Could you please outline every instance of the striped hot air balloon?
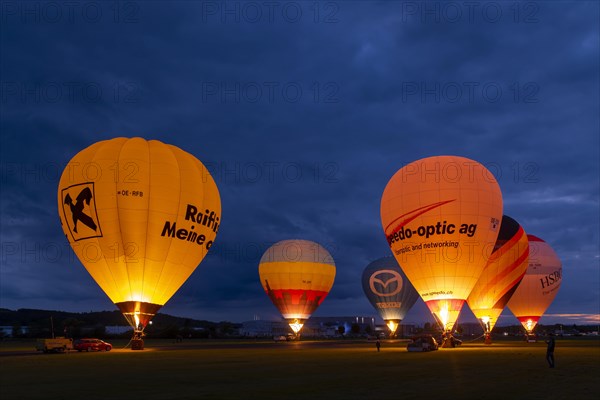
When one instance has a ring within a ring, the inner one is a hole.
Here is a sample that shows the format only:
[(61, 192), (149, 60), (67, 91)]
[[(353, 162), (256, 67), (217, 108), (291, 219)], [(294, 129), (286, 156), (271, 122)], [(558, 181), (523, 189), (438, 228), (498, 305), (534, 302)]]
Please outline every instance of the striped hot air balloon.
[(492, 253), (479, 279), (467, 299), (467, 303), (484, 328), (486, 343), (491, 344), (491, 332), (504, 308), (522, 280), (528, 266), (529, 243), (525, 232), (518, 222), (505, 214), (502, 219), (499, 235)]
[(272, 245), (263, 255), (259, 264), (259, 274), (261, 283), (266, 293), (296, 334), (300, 331), (305, 322), (323, 301), (332, 287), (336, 273), (336, 268), (332, 257), (328, 251), (320, 245), (314, 242), (305, 240), (285, 240)]

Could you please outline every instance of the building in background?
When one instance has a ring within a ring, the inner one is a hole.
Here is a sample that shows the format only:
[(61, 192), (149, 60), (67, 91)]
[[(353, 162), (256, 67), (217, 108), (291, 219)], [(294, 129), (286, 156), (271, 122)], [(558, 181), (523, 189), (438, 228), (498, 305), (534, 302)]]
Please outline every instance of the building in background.
[[(331, 338), (343, 336), (376, 336), (386, 337), (389, 331), (386, 325), (378, 321), (375, 317), (369, 316), (341, 316), (339, 317), (312, 317), (306, 321), (302, 333), (302, 337), (308, 337)], [(279, 321), (272, 321), (256, 320), (243, 322), (239, 334), (245, 337), (265, 337), (278, 336), (292, 334), (291, 330), (283, 319)], [(401, 325), (397, 333), (401, 337), (409, 336), (414, 334), (416, 329), (415, 325)]]

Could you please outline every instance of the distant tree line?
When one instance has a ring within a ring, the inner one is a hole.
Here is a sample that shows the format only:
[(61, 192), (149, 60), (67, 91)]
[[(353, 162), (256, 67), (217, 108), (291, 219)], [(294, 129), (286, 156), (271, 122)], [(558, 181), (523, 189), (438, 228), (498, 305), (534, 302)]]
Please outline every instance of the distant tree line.
[[(10, 327), (10, 334), (4, 331), (0, 331), (0, 339), (10, 336), (14, 338), (41, 338), (55, 336), (63, 336), (75, 338), (86, 337), (109, 338), (131, 338), (131, 332), (112, 334), (106, 331), (106, 326), (127, 326), (126, 322), (120, 311), (110, 311), (79, 313), (73, 313), (61, 311), (26, 309), (12, 310), (0, 308), (0, 327)], [(146, 333), (152, 338), (171, 338), (175, 339), (196, 338), (215, 338), (238, 337), (240, 324), (225, 321), (217, 322), (180, 317), (159, 313), (153, 319), (153, 324), (146, 327)], [(599, 331), (598, 325), (570, 325), (564, 324), (542, 325), (538, 324), (535, 330), (536, 334), (541, 336), (552, 333), (576, 336)], [(502, 335), (506, 332), (510, 336), (524, 336), (524, 328), (520, 325), (498, 326), (491, 332), (495, 335)], [(436, 323), (426, 322), (422, 327), (414, 327), (414, 334), (429, 334), (436, 335), (442, 333)], [(364, 327), (356, 323), (350, 326), (350, 336), (357, 336), (363, 333), (372, 334), (372, 328), (368, 325)], [(345, 332), (344, 326), (338, 326), (338, 333), (343, 336)], [(459, 323), (456, 328), (458, 335), (464, 331)]]
[[(63, 336), (75, 338), (86, 337), (109, 338), (121, 337), (126, 338), (131, 337), (131, 332), (116, 334), (111, 334), (106, 331), (106, 326), (126, 326), (127, 324), (122, 314), (118, 311), (110, 311), (79, 313), (74, 313), (58, 311), (27, 309), (12, 310), (0, 309), (0, 326), (11, 327), (11, 337), (16, 338), (40, 338), (56, 336)], [(225, 337), (235, 335), (240, 325), (225, 321), (216, 322), (171, 316), (171, 315), (159, 313), (153, 319), (153, 324), (146, 327), (146, 333), (152, 337), (159, 338), (210, 338)], [(0, 330), (0, 338), (8, 336), (6, 332)]]

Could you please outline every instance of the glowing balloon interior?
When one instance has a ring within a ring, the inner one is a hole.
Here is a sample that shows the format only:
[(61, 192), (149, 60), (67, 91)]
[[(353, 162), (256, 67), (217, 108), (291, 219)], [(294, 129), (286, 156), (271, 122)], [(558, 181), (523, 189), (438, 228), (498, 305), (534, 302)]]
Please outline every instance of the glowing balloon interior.
[(381, 222), (390, 248), (408, 278), (427, 305), (443, 331), (452, 331), (462, 307), (472, 289), (479, 278), (496, 242), (502, 215), (502, 197), (499, 186), (492, 174), (480, 163), (466, 158), (454, 156), (438, 156), (423, 159), (413, 162), (400, 169), (388, 182), (381, 200)]
[(482, 323), (486, 337), (486, 342), (491, 343), (491, 332), (504, 308), (523, 278), (528, 266), (529, 244), (526, 233), (518, 222), (508, 216), (504, 215), (502, 219), (500, 230), (494, 249), (480, 277), (471, 292), (467, 300), (469, 306), (475, 315)]
[(395, 259), (391, 256), (381, 258), (370, 263), (363, 272), (362, 277), (362, 286), (365, 294), (369, 301), (386, 323), (392, 335), (394, 335), (400, 323), (419, 297), (417, 292), (407, 278)]
[(272, 245), (263, 255), (259, 264), (259, 276), (263, 288), (273, 303), (277, 307), (296, 335), (302, 328), (304, 323), (324, 300), (333, 285), (336, 269), (332, 256), (321, 246), (314, 242), (303, 240), (285, 240)]
[(141, 331), (155, 314), (171, 297), (192, 273), (206, 255), (216, 237), (220, 223), (221, 205), (217, 186), (204, 165), (192, 155), (176, 147), (154, 140), (147, 141), (141, 138), (116, 138), (95, 143), (74, 156), (63, 171), (58, 188), (58, 210), (63, 230), (75, 253), (96, 282), (119, 308), (134, 329)]
[(523, 279), (508, 303), (507, 306), (522, 324), (528, 334), (532, 333), (540, 318), (551, 304), (559, 290), (562, 280), (562, 264), (556, 253), (548, 243), (538, 237), (532, 235), (528, 235), (530, 250), (528, 267)]

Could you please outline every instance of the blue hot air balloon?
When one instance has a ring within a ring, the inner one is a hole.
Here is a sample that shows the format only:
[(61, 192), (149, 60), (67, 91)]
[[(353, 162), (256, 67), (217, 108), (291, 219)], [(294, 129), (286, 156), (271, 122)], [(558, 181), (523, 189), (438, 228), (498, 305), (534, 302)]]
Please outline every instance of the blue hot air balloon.
[(370, 263), (363, 272), (362, 279), (363, 289), (367, 298), (385, 321), (392, 335), (394, 335), (401, 321), (419, 298), (419, 295), (398, 264), (395, 258), (390, 256), (378, 259)]

